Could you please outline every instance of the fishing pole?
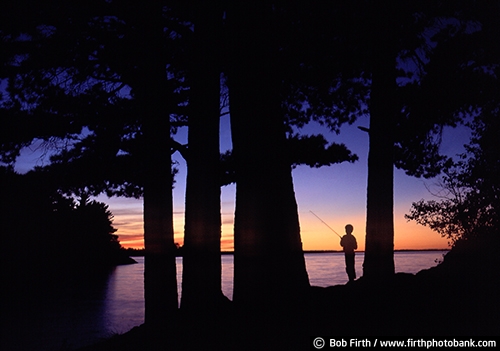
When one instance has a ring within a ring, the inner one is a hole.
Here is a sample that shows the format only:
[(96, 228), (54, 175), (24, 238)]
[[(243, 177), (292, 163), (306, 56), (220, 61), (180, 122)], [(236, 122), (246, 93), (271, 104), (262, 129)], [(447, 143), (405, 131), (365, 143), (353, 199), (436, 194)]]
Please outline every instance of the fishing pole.
[(338, 233), (325, 222), (318, 216), (312, 211), (309, 211), (316, 217), (331, 230), (338, 236), (341, 238), (342, 238)]

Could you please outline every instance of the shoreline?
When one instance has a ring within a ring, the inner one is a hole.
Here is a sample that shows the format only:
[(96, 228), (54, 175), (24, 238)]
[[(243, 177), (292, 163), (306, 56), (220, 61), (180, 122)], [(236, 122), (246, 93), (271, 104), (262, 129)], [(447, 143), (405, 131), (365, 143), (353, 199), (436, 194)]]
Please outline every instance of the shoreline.
[(500, 328), (500, 306), (498, 299), (500, 292), (498, 242), (496, 238), (470, 240), (466, 244), (455, 246), (453, 250), (418, 250), (423, 251), (450, 251), (440, 265), (419, 271), (415, 274), (401, 273), (375, 279), (362, 277), (350, 283), (323, 287), (311, 286), (305, 296), (302, 305), (291, 303), (271, 311), (266, 309), (248, 310), (231, 301), (210, 313), (194, 313), (180, 309), (178, 317), (172, 324), (171, 332), (166, 335), (157, 335), (148, 332), (144, 324), (124, 334), (84, 348), (79, 351), (106, 351), (110, 350), (135, 351), (149, 345), (152, 349), (193, 350), (207, 349), (228, 350), (304, 350), (311, 349), (311, 336), (336, 335), (340, 338), (347, 335), (363, 337), (389, 335), (407, 337), (413, 335), (429, 336), (446, 335), (469, 338), (479, 336), (497, 335)]
[[(397, 249), (393, 251), (396, 252), (421, 252), (440, 251), (450, 251), (450, 249)], [(343, 253), (343, 251), (341, 250), (307, 250), (309, 251), (304, 251), (304, 254), (308, 254), (313, 253), (311, 254), (320, 253)], [(359, 253), (363, 253), (366, 251), (362, 250), (357, 250), (354, 252)]]
[[(434, 251), (439, 252), (448, 252), (452, 249), (448, 248), (440, 248), (442, 249), (434, 248), (429, 249), (398, 249), (394, 250), (394, 253), (403, 252), (430, 252)], [(303, 252), (303, 254), (311, 254), (332, 253), (343, 253), (343, 250), (308, 250)], [(133, 249), (137, 251), (129, 254), (129, 257), (144, 257), (144, 249)], [(221, 256), (226, 255), (234, 255), (234, 251), (221, 251)], [(364, 253), (364, 250), (357, 250), (356, 253)], [(182, 257), (182, 253), (180, 253), (175, 256), (178, 257)]]

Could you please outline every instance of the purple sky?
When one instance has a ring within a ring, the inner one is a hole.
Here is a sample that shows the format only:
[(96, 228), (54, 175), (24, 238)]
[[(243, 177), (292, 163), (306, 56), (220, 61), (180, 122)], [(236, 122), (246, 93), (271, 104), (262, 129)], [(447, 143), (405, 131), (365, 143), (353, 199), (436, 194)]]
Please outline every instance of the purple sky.
[[(300, 219), (303, 245), (305, 250), (340, 250), (338, 238), (331, 230), (309, 212), (314, 212), (339, 233), (343, 234), (345, 224), (350, 223), (354, 226), (354, 234), (357, 238), (360, 249), (364, 249), (368, 142), (368, 135), (357, 128), (358, 125), (369, 126), (368, 117), (350, 126), (343, 127), (341, 133), (337, 135), (316, 124), (308, 125), (300, 131), (307, 134), (323, 133), (328, 140), (346, 144), (360, 159), (354, 163), (344, 163), (318, 169), (300, 166), (293, 170), (294, 184)], [(437, 179), (419, 179), (405, 175), (403, 171), (395, 170), (395, 212), (395, 249), (404, 249), (447, 248), (447, 240), (426, 228), (404, 220), (404, 214), (409, 212), (412, 203), (423, 198), (428, 199), (433, 198), (427, 188), (435, 186)], [(142, 245), (142, 204), (141, 200), (123, 199), (109, 199), (102, 197), (102, 201), (110, 203), (111, 208), (115, 215), (115, 226), (119, 229), (120, 239), (124, 245)], [(184, 219), (184, 193), (186, 172), (184, 160), (176, 153), (173, 158), (180, 163), (174, 191), (174, 222), (176, 241), (182, 243)], [(222, 250), (232, 250), (232, 237), (235, 190), (235, 185), (223, 187), (221, 200), (222, 208)], [(452, 156), (463, 151), (463, 144), (468, 141), (469, 134), (465, 128), (454, 129), (446, 127), (443, 137), (442, 152)], [(221, 121), (221, 151), (231, 148), (229, 125), (229, 116), (224, 116)], [(175, 139), (182, 143), (186, 142), (186, 130), (181, 130)], [(131, 238), (124, 234), (134, 234)]]
[[(356, 163), (344, 163), (318, 169), (300, 166), (293, 170), (294, 184), (300, 219), (303, 245), (305, 250), (340, 250), (338, 237), (309, 211), (314, 212), (340, 234), (344, 234), (344, 227), (348, 222), (354, 226), (354, 234), (357, 238), (360, 251), (364, 249), (368, 142), (368, 135), (356, 126), (369, 126), (368, 118), (363, 118), (351, 126), (344, 126), (339, 136), (316, 124), (309, 124), (300, 131), (305, 134), (323, 133), (330, 142), (345, 143), (350, 150), (358, 155), (359, 159)], [(404, 214), (408, 212), (412, 203), (423, 198), (428, 199), (433, 198), (427, 188), (435, 186), (437, 179), (419, 179), (407, 176), (401, 170), (395, 170), (395, 186), (394, 191), (395, 249), (447, 248), (447, 240), (426, 228), (404, 220)], [(124, 246), (142, 247), (143, 228), (142, 223), (142, 199), (111, 198), (101, 195), (98, 200), (108, 203), (114, 215), (114, 225), (120, 240)], [(176, 241), (182, 244), (184, 217), (184, 195), (186, 171), (185, 162), (177, 152), (173, 157), (178, 163), (179, 172), (177, 176), (174, 191), (174, 226)], [(232, 250), (232, 231), (235, 191), (235, 185), (230, 185), (222, 188), (222, 250)], [(445, 128), (441, 152), (453, 156), (463, 151), (463, 144), (468, 141), (469, 133), (465, 128)], [(41, 151), (33, 147), (25, 149), (16, 169), (22, 173), (35, 165), (42, 165), (44, 160), (39, 158)], [(229, 125), (229, 115), (221, 118), (221, 152), (231, 148)], [(186, 143), (186, 129), (182, 128), (175, 138), (182, 143)]]

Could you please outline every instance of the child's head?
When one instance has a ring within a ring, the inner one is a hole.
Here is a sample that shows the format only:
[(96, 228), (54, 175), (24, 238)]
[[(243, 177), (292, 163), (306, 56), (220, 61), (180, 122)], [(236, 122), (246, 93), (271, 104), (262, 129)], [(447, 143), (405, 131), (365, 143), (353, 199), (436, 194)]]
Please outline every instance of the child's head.
[(347, 224), (345, 227), (346, 232), (347, 234), (351, 234), (353, 231), (353, 226), (351, 224)]

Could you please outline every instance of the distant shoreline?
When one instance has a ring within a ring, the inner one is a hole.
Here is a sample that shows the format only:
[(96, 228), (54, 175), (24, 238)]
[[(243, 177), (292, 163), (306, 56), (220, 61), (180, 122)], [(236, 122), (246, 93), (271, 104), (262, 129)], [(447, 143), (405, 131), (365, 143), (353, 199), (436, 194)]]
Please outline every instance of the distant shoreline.
[[(450, 251), (450, 249), (437, 249), (398, 249), (393, 252), (419, 252), (440, 251)], [(332, 253), (342, 253), (342, 250), (309, 250), (302, 252), (305, 254), (311, 254)], [(144, 257), (144, 249), (134, 249), (132, 250), (127, 250), (130, 257)], [(220, 255), (234, 255), (234, 251), (222, 251)], [(364, 253), (364, 250), (359, 250), (358, 253)], [(182, 257), (182, 253), (176, 256), (178, 257)]]
[[(416, 252), (435, 251), (450, 251), (450, 249), (396, 249), (398, 250), (394, 250), (394, 252)], [(344, 251), (340, 250), (307, 250), (309, 251), (304, 251), (304, 253), (341, 253)], [(366, 251), (362, 250), (356, 250), (357, 253), (363, 253)]]

